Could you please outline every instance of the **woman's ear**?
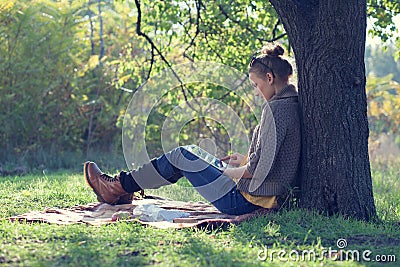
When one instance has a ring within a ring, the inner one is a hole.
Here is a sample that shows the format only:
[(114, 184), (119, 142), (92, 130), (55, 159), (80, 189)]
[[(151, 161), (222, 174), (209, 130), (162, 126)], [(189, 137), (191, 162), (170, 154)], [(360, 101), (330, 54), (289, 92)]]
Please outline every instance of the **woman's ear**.
[(274, 80), (274, 78), (272, 74), (268, 72), (266, 74), (267, 78), (267, 82), (270, 84), (272, 84)]

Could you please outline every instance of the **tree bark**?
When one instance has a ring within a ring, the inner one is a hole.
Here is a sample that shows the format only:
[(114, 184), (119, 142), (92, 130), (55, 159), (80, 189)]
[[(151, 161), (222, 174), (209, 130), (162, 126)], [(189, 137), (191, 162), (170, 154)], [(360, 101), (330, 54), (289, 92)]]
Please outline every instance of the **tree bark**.
[(366, 31), (366, 0), (270, 0), (286, 30), (295, 55), (298, 72), (299, 100), (302, 123), (301, 197), (300, 198), (300, 207), (317, 210), (331, 215), (337, 213), (361, 219), (368, 220), (376, 216), (372, 187), (368, 149), (368, 134), (367, 105), (365, 89), (365, 72), (364, 59)]

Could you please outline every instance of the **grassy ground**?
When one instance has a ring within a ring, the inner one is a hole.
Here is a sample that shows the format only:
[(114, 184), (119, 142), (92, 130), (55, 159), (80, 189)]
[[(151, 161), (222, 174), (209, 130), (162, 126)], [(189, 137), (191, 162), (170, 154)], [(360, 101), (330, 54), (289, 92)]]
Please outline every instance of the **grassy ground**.
[[(120, 223), (99, 227), (80, 225), (63, 226), (42, 224), (29, 224), (11, 223), (5, 218), (32, 210), (42, 210), (47, 207), (65, 207), (97, 201), (85, 183), (81, 174), (74, 174), (66, 172), (0, 178), (0, 226), (0, 265), (11, 266), (133, 266), (150, 265), (173, 266), (350, 266), (379, 265), (376, 256), (380, 255), (381, 259), (393, 260), (390, 255), (395, 255), (397, 262), (387, 263), (386, 266), (398, 266), (400, 259), (400, 186), (398, 166), (376, 165), (373, 170), (373, 177), (375, 198), (381, 222), (367, 223), (336, 217), (325, 217), (312, 212), (299, 210), (283, 211), (223, 229), (207, 230), (186, 229), (180, 230), (160, 230), (142, 226), (134, 223)], [(152, 192), (179, 200), (198, 200), (202, 198), (183, 181), (177, 185), (166, 187)], [(344, 259), (357, 250), (361, 259), (363, 252), (369, 261), (334, 260), (341, 257)], [(339, 250), (336, 243), (339, 238), (345, 238), (348, 246), (339, 254), (331, 250)], [(329, 257), (320, 258), (318, 254), (323, 254), (323, 250), (328, 250)], [(286, 252), (279, 260), (279, 250)], [(317, 254), (314, 262), (312, 251)], [(301, 254), (305, 255), (304, 261)]]

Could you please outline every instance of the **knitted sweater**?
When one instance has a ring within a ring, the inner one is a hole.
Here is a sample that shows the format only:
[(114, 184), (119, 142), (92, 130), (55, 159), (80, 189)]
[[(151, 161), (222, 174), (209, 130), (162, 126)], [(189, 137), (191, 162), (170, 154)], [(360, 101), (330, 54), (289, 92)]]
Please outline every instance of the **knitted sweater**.
[(297, 177), (301, 145), (301, 137), (297, 93), (293, 85), (288, 85), (283, 88), (267, 102), (263, 106), (263, 110), (260, 123), (256, 127), (254, 131), (248, 155), (250, 156), (247, 165), (248, 171), (252, 174), (252, 178), (243, 178), (238, 181), (237, 186), (238, 190), (257, 196), (269, 196), (285, 194), (290, 186), (292, 186)]

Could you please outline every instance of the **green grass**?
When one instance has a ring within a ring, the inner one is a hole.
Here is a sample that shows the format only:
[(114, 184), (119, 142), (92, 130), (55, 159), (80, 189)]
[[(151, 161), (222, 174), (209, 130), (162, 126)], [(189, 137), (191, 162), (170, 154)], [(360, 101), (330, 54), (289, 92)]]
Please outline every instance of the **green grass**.
[[(346, 238), (348, 245), (347, 250), (372, 251), (371, 259), (376, 255), (396, 255), (397, 263), (390, 263), (385, 266), (396, 266), (400, 260), (400, 195), (399, 166), (374, 166), (373, 175), (375, 198), (381, 222), (367, 223), (344, 218), (340, 216), (327, 217), (308, 211), (298, 210), (284, 211), (248, 221), (237, 226), (230, 226), (224, 229), (204, 230), (193, 229), (169, 230), (161, 230), (143, 226), (136, 223), (119, 223), (98, 227), (79, 225), (64, 226), (43, 224), (25, 224), (9, 222), (6, 218), (32, 210), (42, 210), (47, 207), (67, 207), (96, 201), (95, 196), (86, 185), (81, 174), (75, 174), (64, 172), (30, 175), (19, 177), (0, 177), (0, 224), (0, 265), (9, 266), (136, 266), (149, 265), (172, 266), (366, 266), (378, 266), (376, 262), (335, 261), (327, 258), (320, 261), (279, 261), (276, 253), (274, 261), (258, 259), (266, 247), (267, 252), (284, 250), (294, 256), (308, 250), (313, 250), (317, 253), (321, 253), (323, 249), (337, 249), (336, 242), (338, 238)], [(196, 192), (190, 188), (184, 179), (177, 184), (150, 192), (179, 200), (203, 200)]]

